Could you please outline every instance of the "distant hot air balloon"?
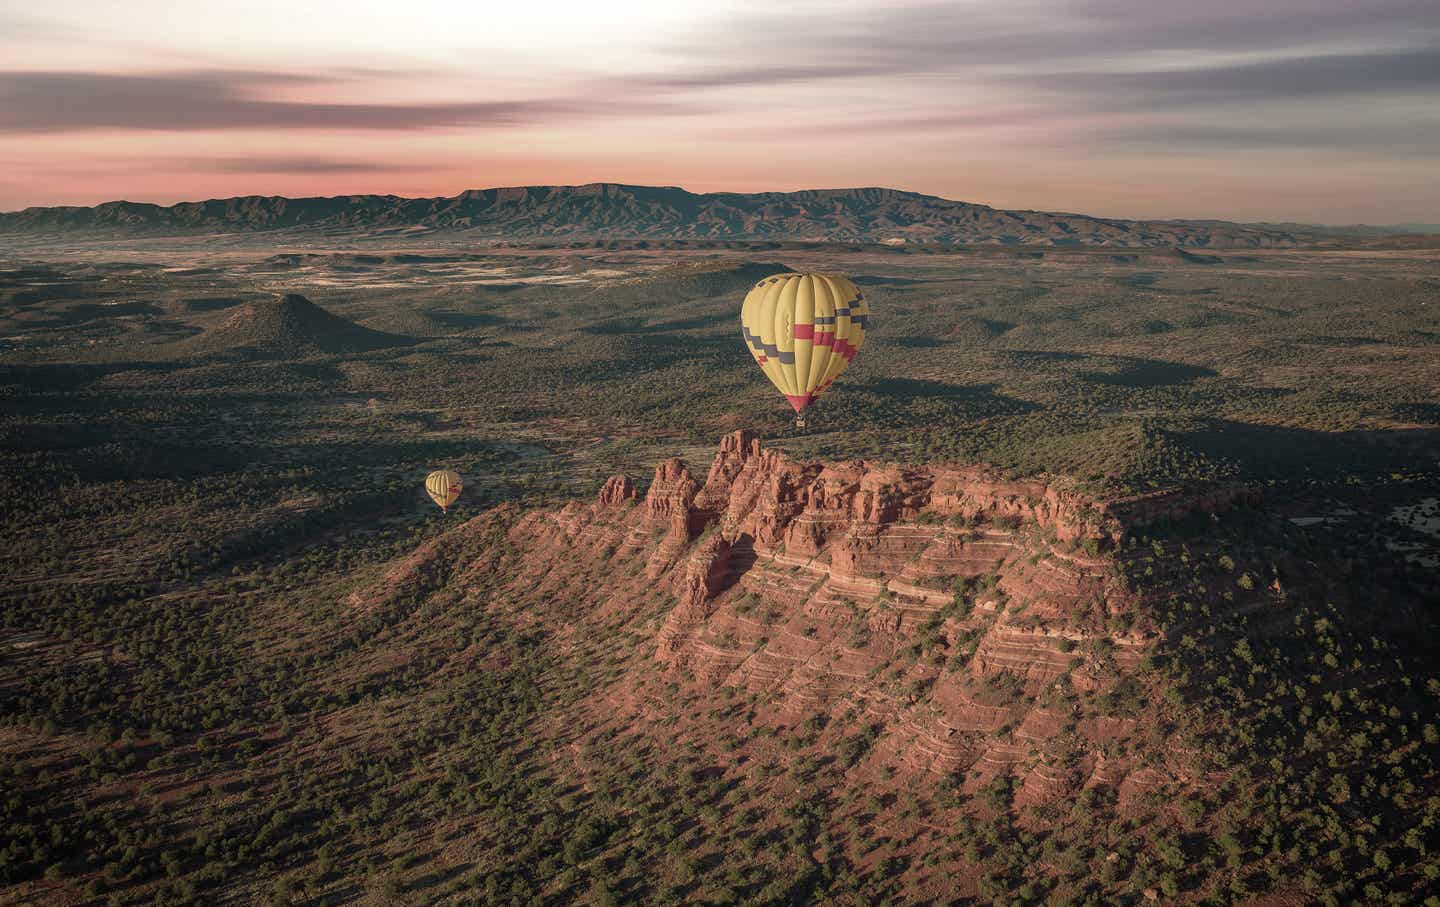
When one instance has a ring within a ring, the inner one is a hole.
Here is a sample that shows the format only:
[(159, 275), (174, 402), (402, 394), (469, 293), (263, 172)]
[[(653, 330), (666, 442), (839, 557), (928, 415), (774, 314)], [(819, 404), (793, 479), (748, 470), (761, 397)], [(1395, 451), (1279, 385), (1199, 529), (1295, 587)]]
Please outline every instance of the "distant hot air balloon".
[(462, 489), (462, 479), (458, 473), (448, 470), (438, 470), (429, 474), (425, 482), (425, 488), (431, 498), (442, 508), (442, 512), (447, 512), (449, 506), (453, 504), (458, 498)]
[(847, 278), (834, 274), (784, 273), (773, 275), (758, 282), (747, 295), (741, 308), (742, 334), (753, 357), (765, 373), (796, 410), (796, 427), (804, 427), (803, 409), (820, 396), (845, 369), (864, 343), (870, 309), (860, 290)]

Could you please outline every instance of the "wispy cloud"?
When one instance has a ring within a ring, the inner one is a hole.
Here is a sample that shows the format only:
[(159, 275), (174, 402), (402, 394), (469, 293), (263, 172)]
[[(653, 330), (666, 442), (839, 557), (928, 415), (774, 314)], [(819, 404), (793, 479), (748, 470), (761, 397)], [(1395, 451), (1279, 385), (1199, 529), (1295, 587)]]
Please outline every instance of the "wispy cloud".
[(21, 14), (13, 10), (0, 9), (0, 32), (9, 40), (70, 39), (75, 37), (80, 31), (72, 27)]
[(799, 66), (844, 76), (859, 70), (901, 73), (964, 72), (990, 67), (1009, 72), (1066, 71), (1081, 62), (1122, 65), (1138, 54), (1171, 54), (1178, 62), (1202, 54), (1294, 54), (1305, 50), (1432, 47), (1440, 42), (1440, 27), (1432, 0), (1275, 0), (1261, 4), (1226, 0), (1184, 5), (1144, 0), (1093, 0), (1075, 3), (897, 3), (853, 10), (818, 11), (810, 4), (738, 15), (668, 45), (676, 58), (722, 64), (736, 60), (782, 60), (791, 68)]
[(1433, 159), (1440, 144), (1440, 121), (1417, 119), (1412, 121), (1353, 122), (1341, 127), (1310, 124), (1268, 125), (1253, 122), (1231, 123), (1198, 122), (1152, 123), (1144, 126), (1101, 127), (1094, 134), (1108, 147), (1127, 146), (1153, 153), (1183, 153), (1188, 154), (1242, 151), (1293, 151), (1298, 148), (1346, 153), (1359, 153), (1381, 148), (1390, 158)]
[(353, 18), (339, 0), (303, 4), (310, 20), (344, 22), (333, 30), (317, 28), (301, 56), (284, 9), (221, 30), (181, 0), (146, 0), (176, 19), (174, 34), (158, 34), (101, 0), (77, 0), (58, 11), (0, 12), (0, 169), (56, 174), (56, 185), (91, 167), (90, 183), (117, 178), (96, 135), (145, 170), (124, 169), (146, 191), (170, 186), (161, 170), (206, 187), (391, 185), (366, 174), (432, 168), (431, 180), (471, 179), (463, 163), (483, 155), (493, 182), (555, 178), (542, 162), (566, 161), (567, 175), (721, 185), (892, 184), (998, 203), (1084, 207), (1089, 199), (1176, 199), (1181, 190), (1208, 206), (1224, 190), (1247, 204), (1264, 200), (1225, 176), (1284, 160), (1296, 197), (1350, 182), (1349, 200), (1327, 195), (1317, 206), (1406, 204), (1421, 219), (1440, 194), (1411, 186), (1440, 135), (1440, 19), (1435, 0), (1007, 0), (796, 0), (782, 5), (739, 0), (675, 6), (661, 17), (628, 6), (577, 8), (552, 30), (529, 8), (465, 13), (474, 27), (453, 38), (416, 27), (429, 0), (373, 4)]
[[(266, 99), (262, 92), (279, 87), (320, 86), (332, 81), (325, 77), (269, 71), (196, 71), (149, 74), (118, 74), (99, 72), (27, 72), (0, 73), (0, 129), (22, 132), (68, 132), (110, 129), (151, 130), (182, 132), (246, 129), (406, 130), (457, 127), (515, 127), (622, 112), (632, 114), (674, 110), (677, 105), (641, 97), (592, 101), (576, 98), (479, 101), (455, 103), (344, 103)], [(686, 104), (681, 112), (692, 113), (695, 108)]]
[[(1440, 17), (1432, 0), (1276, 0), (1263, 4), (1223, 0), (1186, 6), (1137, 0), (1094, 0), (1085, 3), (988, 5), (925, 3), (886, 6), (826, 17), (808, 6), (749, 13), (673, 43), (670, 51), (687, 63), (686, 71), (627, 76), (614, 90), (689, 94), (810, 84), (822, 92), (830, 82), (862, 79), (868, 96), (899, 94), (906, 104), (859, 106), (845, 101), (844, 89), (831, 87), (813, 119), (854, 130), (926, 133), (951, 130), (1050, 129), (1061, 143), (1065, 136), (1129, 144), (1142, 136), (1150, 146), (1202, 135), (1208, 147), (1281, 147), (1314, 148), (1411, 149), (1416, 141), (1440, 143), (1440, 128), (1433, 118), (1416, 120), (1407, 100), (1440, 97)], [(1331, 117), (1329, 130), (1309, 116), (1303, 105), (1329, 100), (1367, 99), (1370, 129), (1351, 129), (1345, 117)], [(1233, 111), (1238, 122), (1228, 127), (1164, 128), (1186, 109)], [(986, 100), (943, 111), (946, 90)], [(1264, 127), (1244, 129), (1244, 118), (1263, 114)], [(1145, 119), (1154, 117), (1155, 131), (1147, 135)]]
[(391, 161), (380, 161), (309, 156), (279, 156), (255, 155), (211, 158), (189, 158), (173, 160), (173, 167), (192, 171), (239, 174), (312, 174), (316, 175), (398, 172), (413, 172), (420, 165)]
[[(332, 83), (392, 79), (398, 74), (361, 68), (322, 74), (261, 70), (199, 70), (147, 73), (0, 71), (0, 129), (22, 132), (68, 132), (110, 129), (193, 132), (242, 129), (403, 130), (528, 127), (612, 117), (754, 112), (712, 99), (711, 92), (727, 89), (782, 89), (845, 80), (865, 80), (871, 95), (906, 94), (907, 106), (916, 107), (906, 76), (932, 76), (965, 91), (994, 93), (997, 107), (1063, 115), (1077, 110), (1172, 111), (1179, 107), (1342, 95), (1435, 93), (1440, 87), (1440, 34), (1431, 0), (1274, 0), (1257, 8), (1227, 0), (1186, 8), (1129, 0), (1095, 0), (1084, 4), (987, 6), (921, 3), (818, 16), (813, 8), (745, 13), (713, 25), (704, 34), (672, 39), (666, 46), (675, 63), (661, 72), (603, 75), (573, 94), (438, 102), (349, 103), (323, 99)], [(913, 128), (933, 131), (943, 118), (924, 115)], [(984, 112), (970, 112), (953, 123), (986, 119)], [(842, 96), (826, 105), (833, 109), (846, 105)]]
[(1440, 47), (1422, 49), (1324, 55), (1231, 65), (1140, 71), (1077, 72), (1067, 74), (1059, 84), (1051, 74), (1027, 76), (1022, 80), (1034, 87), (1052, 88), (1092, 99), (1092, 106), (1128, 106), (1143, 102), (1165, 110), (1184, 105), (1313, 98), (1321, 96), (1430, 93), (1440, 90)]

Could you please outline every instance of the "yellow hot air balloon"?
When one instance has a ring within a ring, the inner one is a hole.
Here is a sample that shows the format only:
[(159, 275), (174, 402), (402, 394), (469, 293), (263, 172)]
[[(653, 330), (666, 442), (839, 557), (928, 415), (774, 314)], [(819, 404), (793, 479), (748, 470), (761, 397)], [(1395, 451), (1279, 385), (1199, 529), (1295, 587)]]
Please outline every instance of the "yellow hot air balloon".
[(431, 498), (442, 508), (442, 512), (448, 512), (448, 507), (454, 503), (458, 498), (462, 489), (462, 479), (458, 473), (448, 470), (437, 470), (428, 475), (425, 482), (425, 488)]
[(747, 295), (741, 308), (742, 336), (758, 365), (796, 410), (796, 427), (804, 427), (803, 410), (823, 393), (845, 369), (864, 343), (869, 319), (869, 306), (860, 290), (845, 276), (817, 273), (781, 273), (760, 280)]

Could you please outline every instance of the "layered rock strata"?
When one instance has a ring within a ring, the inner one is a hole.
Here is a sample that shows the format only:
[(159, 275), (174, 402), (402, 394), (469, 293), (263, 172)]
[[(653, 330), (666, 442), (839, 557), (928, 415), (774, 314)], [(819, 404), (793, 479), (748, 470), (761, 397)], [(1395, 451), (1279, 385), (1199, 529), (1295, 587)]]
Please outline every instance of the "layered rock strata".
[[(904, 468), (884, 464), (796, 462), (743, 430), (725, 437), (702, 483), (679, 459), (661, 463), (642, 501), (624, 476), (607, 481), (597, 501), (524, 516), (511, 527), (511, 541), (531, 551), (560, 547), (583, 559), (607, 590), (600, 610), (624, 611), (666, 593), (652, 641), (657, 667), (684, 682), (744, 689), (779, 716), (844, 715), (858, 727), (880, 727), (874, 753), (921, 770), (962, 775), (972, 789), (1001, 773), (1012, 776), (1021, 802), (1049, 802), (1096, 784), (1114, 787), (1124, 799), (1153, 781), (1135, 774), (1123, 741), (1148, 731), (1136, 722), (1149, 694), (1137, 668), (1156, 642), (1120, 575), (1116, 555), (1130, 524), (1252, 502), (1243, 488), (1188, 497), (1178, 492), (1106, 501), (1088, 497), (1063, 478), (1008, 479), (983, 467)], [(1168, 778), (1163, 765), (1145, 770)]]

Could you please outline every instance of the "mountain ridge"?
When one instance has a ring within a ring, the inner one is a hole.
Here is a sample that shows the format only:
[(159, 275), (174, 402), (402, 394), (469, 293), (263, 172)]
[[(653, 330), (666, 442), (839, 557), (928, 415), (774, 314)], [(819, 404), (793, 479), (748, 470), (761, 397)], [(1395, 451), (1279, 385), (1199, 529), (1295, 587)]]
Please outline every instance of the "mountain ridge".
[(1071, 213), (1005, 209), (885, 187), (863, 187), (751, 193), (726, 192), (694, 193), (676, 186), (646, 186), (607, 182), (568, 186), (524, 186), (466, 190), (454, 196), (421, 198), (373, 194), (293, 198), (255, 195), (162, 205), (121, 200), (90, 206), (32, 207), (0, 215), (0, 233), (61, 234), (90, 231), (149, 235), (182, 234), (216, 230), (250, 232), (298, 230), (328, 234), (414, 235), (418, 233), (459, 232), (482, 238), (766, 239), (903, 244), (914, 243), (1126, 247), (1263, 247), (1300, 245), (1321, 240), (1321, 232), (1292, 225), (1251, 225), (1209, 220), (1132, 220)]

